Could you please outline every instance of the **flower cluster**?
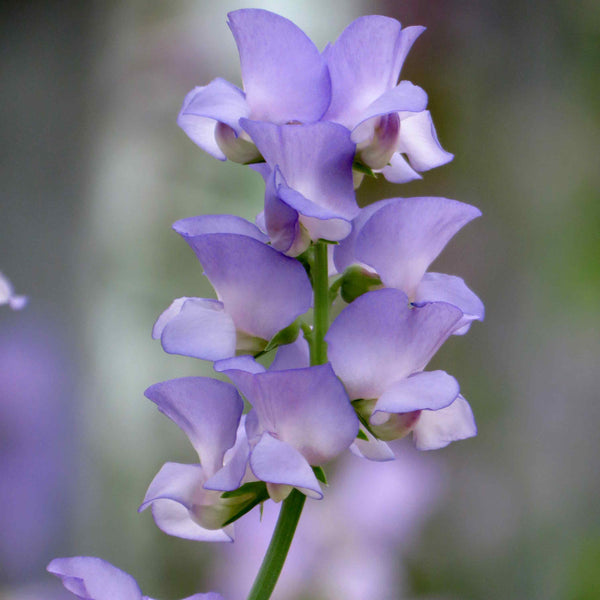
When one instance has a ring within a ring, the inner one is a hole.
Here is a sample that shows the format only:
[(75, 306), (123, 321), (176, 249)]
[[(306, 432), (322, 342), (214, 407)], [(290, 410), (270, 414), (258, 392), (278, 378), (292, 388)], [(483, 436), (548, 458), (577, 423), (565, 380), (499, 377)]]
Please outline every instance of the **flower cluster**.
[[(165, 463), (150, 485), (140, 510), (150, 507), (156, 524), (167, 534), (194, 540), (232, 541), (234, 521), (268, 498), (281, 502), (295, 489), (310, 498), (323, 498), (324, 464), (348, 449), (372, 460), (389, 460), (395, 457), (387, 442), (411, 434), (418, 449), (435, 449), (476, 434), (472, 412), (454, 377), (442, 371), (423, 371), (435, 352), (452, 335), (465, 334), (473, 320), (484, 319), (482, 303), (459, 277), (426, 271), (455, 233), (481, 213), (474, 206), (439, 197), (391, 198), (360, 209), (354, 195), (364, 176), (381, 174), (390, 182), (407, 182), (453, 158), (438, 142), (423, 90), (408, 81), (398, 82), (403, 62), (423, 27), (402, 28), (396, 20), (379, 16), (360, 17), (321, 53), (295, 24), (266, 10), (244, 9), (229, 14), (229, 23), (239, 50), (244, 90), (219, 78), (188, 93), (177, 122), (193, 142), (218, 159), (247, 164), (265, 180), (264, 210), (253, 224), (233, 215), (207, 215), (180, 220), (174, 226), (196, 255), (218, 299), (178, 297), (159, 317), (152, 332), (167, 352), (214, 362), (215, 371), (225, 374), (232, 383), (204, 377), (180, 378), (150, 386), (145, 395), (187, 435), (200, 460), (197, 464)], [(69, 582), (79, 560), (107, 572), (106, 564), (72, 558), (54, 570)], [(333, 306), (338, 314), (329, 327)], [(81, 597), (96, 598), (91, 590)]]

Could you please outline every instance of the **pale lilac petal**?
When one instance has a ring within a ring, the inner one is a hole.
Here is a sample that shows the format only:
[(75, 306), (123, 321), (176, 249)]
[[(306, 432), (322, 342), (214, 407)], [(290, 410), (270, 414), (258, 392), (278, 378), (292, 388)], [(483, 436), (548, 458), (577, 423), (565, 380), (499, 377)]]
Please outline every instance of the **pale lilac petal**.
[(0, 272), (0, 305), (7, 304), (14, 310), (20, 310), (25, 307), (28, 302), (28, 296), (15, 295), (13, 286), (9, 279)]
[(175, 300), (160, 316), (153, 329), (153, 339), (160, 339), (165, 352), (209, 360), (218, 360), (235, 355), (236, 347), (236, 328), (232, 318), (224, 309), (223, 303), (211, 299), (191, 298), (184, 297)]
[(358, 262), (355, 256), (355, 247), (356, 237), (364, 225), (372, 215), (384, 206), (395, 200), (393, 199), (387, 199), (378, 201), (361, 208), (359, 212), (352, 222), (352, 231), (347, 237), (334, 247), (333, 252), (334, 263), (337, 271), (341, 274), (348, 267)]
[(250, 465), (256, 477), (260, 480), (272, 483), (288, 485), (312, 492), (312, 497), (319, 499), (323, 496), (319, 483), (310, 465), (302, 454), (288, 443), (275, 438), (267, 432), (263, 434), (257, 445), (253, 448), (250, 459)]
[(388, 418), (390, 413), (406, 413), (426, 409), (437, 410), (447, 407), (455, 400), (459, 393), (459, 385), (455, 378), (442, 371), (433, 371), (431, 372), (419, 372), (391, 384), (379, 398), (373, 411), (370, 421), (373, 425), (382, 425)]
[(271, 168), (278, 166), (288, 186), (315, 204), (329, 210), (332, 214), (351, 221), (359, 211), (355, 198), (352, 175), (352, 165), (354, 157), (355, 146), (350, 137), (350, 132), (342, 126), (328, 122), (321, 122), (308, 125), (277, 125), (244, 119), (241, 124), (248, 133)]
[(251, 355), (243, 355), (222, 360), (216, 361), (213, 366), (216, 372), (226, 372), (230, 370), (239, 370), (251, 373), (256, 373), (265, 372), (266, 368), (255, 360)]
[(395, 459), (395, 455), (390, 447), (386, 442), (379, 440), (372, 435), (369, 431), (363, 430), (368, 440), (357, 438), (350, 448), (353, 454), (366, 459), (379, 462), (391, 461)]
[(172, 225), (173, 229), (185, 239), (204, 234), (228, 233), (244, 235), (266, 243), (268, 238), (258, 227), (245, 219), (237, 216), (224, 214), (217, 215), (204, 215), (187, 218), (177, 221)]
[(198, 524), (197, 519), (192, 518), (193, 512), (203, 508), (210, 511), (210, 504), (218, 501), (218, 493), (204, 490), (205, 473), (200, 465), (190, 465), (174, 463), (166, 463), (155, 477), (151, 483), (139, 511), (151, 506), (153, 516), (157, 526), (165, 533), (181, 538), (202, 541), (231, 541), (231, 537), (221, 529), (206, 529)]
[(294, 343), (279, 346), (274, 359), (269, 368), (272, 371), (278, 371), (290, 369), (305, 368), (309, 367), (310, 356), (308, 343), (304, 337), (301, 331), (299, 335)]
[(411, 166), (417, 171), (425, 171), (445, 164), (451, 161), (454, 155), (444, 150), (440, 144), (429, 111), (425, 110), (401, 120), (398, 152), (402, 153), (407, 155)]
[(265, 180), (266, 185), (265, 192), (264, 225), (274, 248), (284, 253), (289, 251), (300, 236), (299, 217), (298, 211), (281, 198), (279, 192), (279, 187), (284, 180), (278, 167), (276, 167), (271, 171), (270, 167), (264, 163), (271, 174)]
[(367, 121), (376, 117), (388, 114), (402, 111), (417, 112), (423, 111), (427, 105), (427, 94), (423, 89), (407, 81), (402, 81), (399, 85), (386, 91), (378, 98), (369, 105), (365, 109), (360, 115), (360, 119), (352, 131), (351, 140), (358, 144), (368, 139), (372, 134), (372, 127), (368, 127)]
[(406, 183), (415, 180), (422, 179), (421, 175), (411, 167), (404, 157), (400, 153), (395, 153), (390, 159), (390, 163), (382, 169), (382, 173), (387, 180), (393, 183)]
[(473, 320), (483, 321), (485, 314), (485, 309), (481, 300), (467, 287), (462, 278), (444, 274), (430, 272), (425, 274), (417, 287), (414, 300), (415, 304), (423, 304), (429, 302), (440, 301), (455, 305), (464, 313), (453, 334), (462, 335), (467, 332)]
[(183, 430), (198, 453), (207, 476), (211, 476), (223, 466), (223, 457), (226, 451), (235, 444), (237, 429), (243, 408), (243, 402), (234, 387), (227, 383), (204, 377), (187, 377), (158, 383), (148, 388), (145, 392), (146, 397), (155, 403), (160, 411), (168, 417)]
[(471, 408), (463, 396), (459, 395), (451, 405), (443, 409), (432, 411), (426, 410), (422, 412), (413, 431), (413, 440), (418, 450), (430, 450), (445, 447), (451, 442), (469, 438), (477, 435), (477, 429)]
[(376, 270), (385, 286), (404, 290), (412, 301), (417, 286), (431, 262), (436, 258), (455, 233), (471, 220), (482, 214), (476, 207), (450, 199), (435, 197), (419, 197), (417, 198), (398, 198), (378, 210), (367, 222), (357, 236), (355, 247), (356, 257)]
[[(288, 443), (303, 455), (310, 464), (319, 465), (330, 460), (349, 447), (358, 432), (358, 420), (342, 385), (335, 375), (330, 364), (282, 371), (270, 371), (249, 376), (240, 372), (228, 373), (254, 407), (262, 430), (274, 433), (280, 440)], [(250, 387), (247, 377), (253, 377), (254, 386)]]
[(59, 558), (52, 560), (47, 567), (48, 572), (59, 577), (62, 581), (64, 587), (82, 600), (142, 600), (142, 593), (137, 583), (133, 577), (104, 560), (94, 557), (80, 556), (82, 557)]
[(277, 332), (291, 324), (297, 317), (306, 312), (312, 303), (312, 288), (304, 269), (298, 261), (283, 255), (267, 245), (246, 236), (231, 234), (212, 234), (189, 237), (187, 241), (198, 257), (208, 278), (215, 289), (226, 310), (232, 317), (237, 329), (269, 341)]
[(291, 21), (268, 11), (256, 9), (243, 9), (229, 13), (229, 24), (239, 49), (242, 76), (248, 104), (251, 108), (251, 118), (281, 123), (294, 121), (305, 122), (317, 121), (324, 113), (330, 101), (331, 85), (328, 70), (318, 50), (307, 36)]
[(233, 129), (237, 134), (241, 133), (239, 118), (250, 116), (250, 110), (243, 92), (237, 87), (222, 79), (218, 78), (207, 85), (195, 88), (186, 95), (177, 120), (178, 124), (194, 143), (216, 158), (225, 161), (225, 155), (218, 144), (215, 135), (215, 130), (218, 122), (224, 123)]
[(365, 108), (397, 83), (402, 64), (413, 42), (424, 29), (419, 27), (413, 27), (402, 30), (399, 21), (381, 16), (365, 16), (356, 20), (347, 27), (338, 39), (325, 53), (332, 81), (332, 102), (324, 118), (339, 122), (350, 128), (355, 125), (359, 116)]
[(334, 321), (325, 337), (328, 347), (328, 355), (335, 372), (342, 380), (351, 399), (368, 399), (379, 398), (391, 384), (423, 369), (437, 350), (452, 332), (462, 315), (460, 309), (445, 303), (433, 303), (420, 307), (410, 308), (405, 293), (394, 289), (383, 289), (366, 293), (347, 306)]

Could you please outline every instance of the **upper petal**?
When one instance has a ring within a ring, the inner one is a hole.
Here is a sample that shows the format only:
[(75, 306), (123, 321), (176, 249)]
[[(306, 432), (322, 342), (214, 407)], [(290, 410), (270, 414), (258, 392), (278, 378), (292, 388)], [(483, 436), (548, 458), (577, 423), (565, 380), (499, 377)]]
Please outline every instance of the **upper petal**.
[(312, 288), (305, 270), (297, 260), (285, 256), (267, 245), (247, 236), (232, 234), (211, 234), (188, 237), (186, 240), (195, 252), (203, 266), (206, 275), (215, 289), (226, 310), (232, 317), (237, 329), (258, 337), (268, 340), (309, 309), (312, 303)]
[(384, 206), (372, 215), (357, 236), (355, 248), (355, 253), (357, 258), (375, 269), (386, 286), (401, 289), (412, 299), (417, 286), (431, 262), (436, 258), (455, 233), (471, 220), (482, 214), (476, 207), (450, 199), (434, 197), (419, 197), (417, 198), (398, 198)]
[(412, 44), (425, 28), (419, 27), (410, 27), (403, 30), (399, 22), (390, 18), (374, 15), (359, 18), (349, 25), (334, 44), (327, 49), (325, 54), (332, 81), (332, 101), (325, 118), (339, 122), (352, 129), (363, 110), (385, 92), (396, 85), (403, 62)]
[(477, 435), (477, 429), (471, 408), (469, 404), (460, 394), (453, 403), (447, 407), (439, 410), (423, 410), (413, 430), (413, 440), (418, 450), (428, 450), (441, 448), (446, 446), (453, 441), (465, 439)]
[(288, 186), (315, 204), (327, 209), (339, 217), (350, 220), (358, 213), (353, 184), (352, 170), (355, 148), (347, 129), (334, 123), (322, 122), (305, 125), (278, 125), (244, 119), (242, 124), (267, 162), (274, 169), (277, 165)]
[(225, 160), (225, 155), (219, 146), (215, 137), (215, 129), (218, 122), (224, 123), (233, 129), (238, 135), (241, 131), (239, 124), (240, 118), (249, 116), (250, 110), (243, 92), (238, 88), (225, 80), (218, 78), (207, 85), (195, 88), (188, 93), (185, 98), (177, 120), (178, 124), (193, 142), (213, 156), (221, 160)]
[(269, 11), (257, 9), (242, 9), (229, 13), (229, 24), (239, 50), (243, 83), (252, 118), (280, 123), (295, 121), (304, 122), (315, 122), (322, 116), (330, 102), (331, 85), (328, 70), (318, 50), (307, 36), (291, 21)]
[(61, 579), (65, 588), (83, 600), (142, 600), (142, 595), (139, 586), (133, 577), (109, 563), (99, 558), (82, 556), (84, 557), (57, 558), (51, 561), (47, 567), (48, 571)]
[(226, 451), (235, 444), (237, 429), (243, 408), (243, 402), (234, 387), (227, 383), (204, 377), (188, 377), (158, 383), (148, 388), (145, 392), (146, 397), (153, 401), (161, 411), (183, 430), (198, 453), (208, 478), (223, 466), (223, 457)]
[(225, 214), (218, 214), (216, 215), (204, 215), (182, 219), (173, 224), (173, 229), (185, 239), (204, 234), (227, 233), (244, 235), (266, 243), (268, 238), (257, 226), (243, 218), (237, 216)]
[(410, 308), (405, 293), (394, 289), (381, 289), (364, 294), (347, 306), (333, 322), (325, 338), (328, 344), (328, 355), (335, 372), (342, 380), (351, 399), (369, 399), (378, 398), (394, 383), (424, 368), (433, 355), (450, 334), (462, 315), (460, 309), (445, 303), (433, 303), (420, 307)]

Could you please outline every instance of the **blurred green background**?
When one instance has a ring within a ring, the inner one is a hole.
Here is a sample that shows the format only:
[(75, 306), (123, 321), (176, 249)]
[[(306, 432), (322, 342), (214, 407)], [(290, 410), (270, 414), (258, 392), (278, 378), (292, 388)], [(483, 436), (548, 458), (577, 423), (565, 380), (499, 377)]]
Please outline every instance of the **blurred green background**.
[[(13, 406), (0, 431), (0, 458), (5, 464), (0, 505), (12, 537), (0, 534), (0, 598), (50, 598), (45, 565), (53, 556), (98, 555), (136, 576), (145, 593), (158, 598), (178, 598), (215, 587), (216, 547), (168, 537), (156, 529), (149, 513), (135, 514), (150, 480), (164, 461), (194, 462), (195, 456), (185, 437), (142, 396), (145, 388), (158, 380), (211, 372), (198, 361), (167, 355), (149, 336), (154, 319), (176, 297), (212, 294), (192, 253), (169, 227), (174, 220), (203, 213), (234, 213), (252, 220), (261, 208), (263, 189), (260, 177), (237, 164), (217, 162), (194, 146), (174, 123), (185, 93), (219, 75), (240, 85), (237, 51), (226, 24), (226, 12), (241, 7), (267, 8), (294, 20), (321, 48), (358, 15), (379, 13), (428, 28), (408, 57), (401, 76), (425, 88), (441, 143), (456, 156), (450, 164), (425, 174), (423, 180), (402, 186), (370, 181), (357, 192), (361, 204), (392, 196), (442, 195), (477, 205), (485, 215), (456, 236), (433, 269), (462, 276), (486, 303), (486, 321), (445, 345), (432, 363), (456, 376), (476, 415), (480, 436), (431, 454), (414, 456), (406, 444), (399, 449), (436, 471), (444, 482), (436, 505), (395, 559), (402, 574), (394, 598), (593, 600), (600, 597), (600, 423), (600, 286), (600, 3), (593, 1), (492, 0), (241, 2), (132, 0), (3, 2), (0, 42), (1, 99), (0, 104), (0, 268), (31, 301), (19, 314), (0, 306), (0, 357), (5, 378), (22, 368), (21, 378), (0, 387), (0, 406)], [(11, 419), (21, 405), (28, 418), (17, 418), (32, 456), (18, 466), (7, 458), (14, 449)], [(40, 433), (31, 424), (37, 416), (53, 424)], [(20, 507), (17, 490), (33, 504)]]

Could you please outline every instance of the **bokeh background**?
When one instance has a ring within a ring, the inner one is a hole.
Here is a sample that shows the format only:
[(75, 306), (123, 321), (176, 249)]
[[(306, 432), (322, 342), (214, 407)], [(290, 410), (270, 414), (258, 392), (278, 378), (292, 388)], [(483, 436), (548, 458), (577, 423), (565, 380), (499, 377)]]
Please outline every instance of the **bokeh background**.
[(310, 502), (275, 599), (591, 600), (600, 597), (600, 385), (600, 167), (600, 4), (594, 0), (570, 3), (553, 0), (333, 0), (222, 2), (200, 0), (53, 1), (2, 2), (0, 26), (0, 268), (31, 301), (21, 313), (0, 306), (0, 599), (67, 598), (43, 568), (54, 556), (99, 555), (134, 575), (147, 595), (168, 600), (215, 588), (234, 600), (243, 598), (271, 529), (275, 511), (268, 505), (261, 525), (257, 513), (246, 518), (233, 545), (200, 544), (165, 536), (154, 526), (150, 514), (135, 514), (149, 481), (165, 461), (195, 462), (195, 456), (184, 435), (143, 397), (144, 388), (158, 380), (210, 372), (198, 361), (167, 355), (149, 336), (155, 317), (177, 296), (211, 294), (193, 254), (169, 227), (174, 220), (203, 213), (235, 213), (252, 220), (261, 207), (262, 183), (257, 175), (236, 164), (217, 162), (194, 146), (174, 124), (182, 99), (189, 89), (219, 76), (240, 84), (237, 50), (226, 25), (226, 11), (242, 7), (268, 8), (294, 20), (321, 48), (359, 15), (377, 13), (428, 27), (409, 55), (402, 76), (427, 89), (430, 107), (443, 145), (457, 156), (453, 162), (403, 186), (368, 181), (357, 193), (361, 205), (390, 196), (442, 195), (478, 205), (485, 215), (459, 233), (435, 264), (435, 270), (461, 275), (486, 303), (487, 321), (445, 344), (433, 364), (457, 376), (476, 414), (480, 436), (433, 453), (415, 453), (408, 442), (399, 444), (396, 463), (381, 465), (347, 458), (331, 471), (332, 491), (322, 503)]

